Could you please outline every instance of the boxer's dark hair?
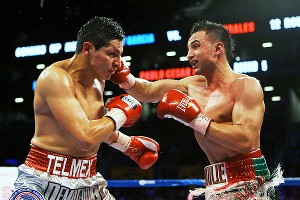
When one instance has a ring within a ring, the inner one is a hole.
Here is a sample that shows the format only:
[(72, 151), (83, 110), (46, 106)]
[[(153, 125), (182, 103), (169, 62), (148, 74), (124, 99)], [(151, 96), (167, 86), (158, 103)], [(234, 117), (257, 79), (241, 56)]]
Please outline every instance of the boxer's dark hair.
[(199, 21), (194, 23), (191, 29), (190, 34), (191, 35), (197, 32), (201, 31), (205, 31), (207, 35), (208, 33), (214, 41), (220, 41), (224, 44), (226, 56), (228, 60), (229, 60), (234, 57), (234, 53), (233, 53), (235, 46), (235, 42), (234, 40), (226, 28), (221, 24), (220, 24), (206, 20), (202, 20), (204, 21)]
[(93, 44), (95, 46), (96, 50), (102, 47), (107, 45), (110, 41), (116, 39), (120, 41), (123, 41), (125, 37), (125, 34), (122, 28), (117, 22), (110, 18), (95, 16), (83, 25), (80, 29), (77, 35), (76, 54), (80, 53), (82, 51), (82, 47), (84, 42), (89, 42)]

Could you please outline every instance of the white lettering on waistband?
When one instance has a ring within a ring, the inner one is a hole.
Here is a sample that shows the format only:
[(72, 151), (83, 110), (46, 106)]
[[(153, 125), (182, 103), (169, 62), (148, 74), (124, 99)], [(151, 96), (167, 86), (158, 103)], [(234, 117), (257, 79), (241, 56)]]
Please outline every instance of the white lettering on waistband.
[(55, 159), (55, 156), (48, 154), (48, 156), (47, 156), (49, 159), (47, 171), (49, 174), (51, 165), (53, 159)]
[[(49, 153), (47, 157), (49, 160), (48, 165), (47, 172), (56, 175), (68, 176), (75, 177), (89, 177), (90, 175), (93, 160), (80, 159), (68, 158), (60, 156), (55, 156), (50, 154)], [(71, 163), (71, 165), (68, 169), (67, 164), (67, 163)]]
[(204, 168), (204, 171), (206, 180), (206, 184), (207, 186), (222, 183), (226, 183), (228, 182), (227, 178), (226, 169), (225, 163), (218, 163), (216, 164), (210, 165)]

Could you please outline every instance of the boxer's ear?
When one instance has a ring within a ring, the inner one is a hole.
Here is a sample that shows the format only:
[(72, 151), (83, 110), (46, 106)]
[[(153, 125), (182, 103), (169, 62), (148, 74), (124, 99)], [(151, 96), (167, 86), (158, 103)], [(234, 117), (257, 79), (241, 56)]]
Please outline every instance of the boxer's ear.
[(224, 50), (224, 44), (222, 42), (218, 42), (214, 44), (214, 50), (215, 54), (213, 54), (217, 56), (220, 55)]
[(88, 42), (84, 42), (83, 45), (83, 51), (85, 54), (89, 54), (90, 52), (94, 47), (92, 43)]

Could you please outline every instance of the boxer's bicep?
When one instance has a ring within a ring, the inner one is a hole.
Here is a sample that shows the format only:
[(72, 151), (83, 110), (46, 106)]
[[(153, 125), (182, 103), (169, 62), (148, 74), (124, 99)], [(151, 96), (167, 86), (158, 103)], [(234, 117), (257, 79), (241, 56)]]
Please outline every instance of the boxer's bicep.
[(239, 87), (239, 92), (236, 96), (235, 103), (232, 114), (233, 123), (239, 125), (243, 126), (244, 131), (249, 132), (259, 132), (262, 124), (264, 112), (265, 108), (263, 98), (263, 93), (260, 84), (254, 79), (245, 79), (241, 84), (240, 89)]
[(55, 119), (57, 124), (61, 127), (66, 131), (71, 134), (79, 135), (85, 131), (89, 124), (89, 122), (78, 100), (76, 99), (74, 89), (74, 84), (65, 76), (54, 71), (52, 71), (51, 74), (39, 78), (39, 90), (36, 92), (39, 92), (51, 111), (51, 113)]

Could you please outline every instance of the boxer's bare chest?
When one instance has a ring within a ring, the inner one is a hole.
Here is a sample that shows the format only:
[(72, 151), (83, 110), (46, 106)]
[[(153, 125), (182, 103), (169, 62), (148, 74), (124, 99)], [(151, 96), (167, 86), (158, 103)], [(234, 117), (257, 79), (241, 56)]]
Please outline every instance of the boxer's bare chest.
[(98, 119), (102, 117), (103, 116), (105, 111), (104, 112), (103, 92), (101, 85), (96, 82), (93, 87), (87, 89), (79, 86), (76, 86), (75, 93), (76, 98), (79, 102), (83, 110), (87, 116), (90, 120), (94, 119)]
[(202, 113), (207, 116), (214, 120), (216, 122), (231, 122), (232, 120), (232, 112), (234, 104), (234, 100), (233, 96), (230, 92), (230, 91), (229, 87), (225, 87), (221, 89), (217, 89), (211, 90), (207, 88), (199, 87), (201, 88), (194, 87), (190, 87), (189, 90), (189, 95), (195, 99), (199, 104), (202, 110)]

